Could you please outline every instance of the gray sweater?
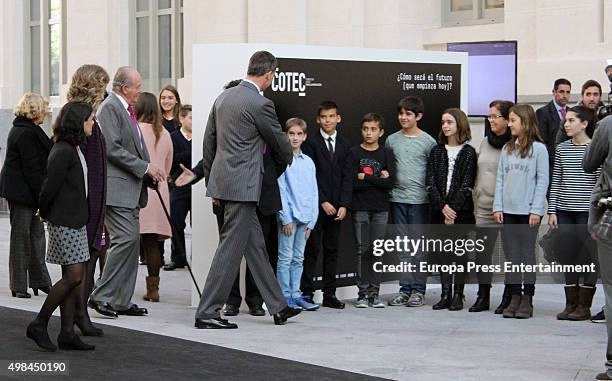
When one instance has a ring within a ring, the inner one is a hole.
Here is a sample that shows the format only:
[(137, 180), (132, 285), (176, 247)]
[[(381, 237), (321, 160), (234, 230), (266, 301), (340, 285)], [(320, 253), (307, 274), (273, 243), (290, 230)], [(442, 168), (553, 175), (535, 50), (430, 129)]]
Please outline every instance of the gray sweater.
[(507, 145), (503, 147), (498, 170), (493, 208), (494, 213), (500, 211), (507, 214), (526, 215), (532, 214), (543, 216), (545, 212), (546, 195), (549, 182), (549, 165), (547, 147), (538, 141), (532, 144), (531, 154), (522, 159), (516, 149), (513, 153), (508, 153)]

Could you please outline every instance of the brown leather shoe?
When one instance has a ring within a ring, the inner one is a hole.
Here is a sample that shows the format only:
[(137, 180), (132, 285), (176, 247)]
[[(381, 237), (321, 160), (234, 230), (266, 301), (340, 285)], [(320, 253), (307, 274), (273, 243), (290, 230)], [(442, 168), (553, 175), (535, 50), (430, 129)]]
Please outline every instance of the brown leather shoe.
[(578, 299), (578, 295), (579, 285), (567, 285), (564, 287), (566, 303), (565, 305), (565, 309), (555, 317), (559, 320), (569, 320), (569, 314), (573, 313), (577, 306)]
[(143, 297), (144, 301), (159, 302), (159, 284), (160, 280), (159, 276), (147, 276), (146, 281), (147, 293)]
[(520, 319), (525, 319), (533, 317), (533, 313), (532, 296), (528, 295), (522, 295), (520, 300), (520, 304), (515, 314), (515, 318)]

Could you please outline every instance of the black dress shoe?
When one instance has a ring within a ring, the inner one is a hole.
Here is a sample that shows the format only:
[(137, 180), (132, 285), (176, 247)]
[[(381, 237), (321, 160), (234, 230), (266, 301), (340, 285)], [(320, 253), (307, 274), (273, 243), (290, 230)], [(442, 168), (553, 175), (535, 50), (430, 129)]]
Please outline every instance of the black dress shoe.
[(96, 346), (88, 344), (81, 341), (78, 335), (74, 334), (75, 333), (69, 334), (60, 332), (57, 339), (58, 345), (60, 349), (65, 350), (94, 350)]
[(39, 290), (44, 292), (45, 294), (49, 294), (51, 288), (48, 286), (44, 286), (46, 287), (34, 288), (33, 286), (32, 290), (34, 295), (37, 296), (38, 296), (38, 292)]
[(336, 296), (335, 294), (331, 294), (329, 295), (324, 295), (322, 305), (326, 307), (337, 309), (344, 309), (345, 307), (345, 303), (341, 302)]
[(43, 326), (35, 323), (36, 322), (31, 322), (28, 326), (26, 332), (26, 336), (34, 341), (38, 346), (47, 351), (56, 351), (57, 347), (52, 343), (48, 335), (47, 329)]
[(235, 316), (239, 314), (239, 308), (240, 307), (229, 304), (226, 304), (223, 310), (223, 315), (226, 316)]
[(129, 309), (123, 310), (118, 310), (115, 312), (119, 315), (136, 316), (144, 316), (148, 315), (148, 310), (145, 308), (139, 308), (136, 304), (132, 304)]
[(27, 292), (19, 292), (11, 291), (11, 293), (13, 297), (22, 298), (31, 298), (31, 295)]
[(92, 300), (89, 300), (87, 306), (95, 310), (100, 314), (104, 316), (116, 318), (118, 315), (117, 313), (108, 302), (96, 302)]
[(273, 317), (275, 325), (284, 325), (288, 319), (293, 317), (299, 314), (302, 310), (303, 309), (297, 309), (287, 306), (282, 310), (278, 313), (274, 314)]
[(163, 265), (163, 270), (166, 271), (172, 271), (176, 269), (180, 269), (185, 268), (185, 265), (183, 264), (172, 262), (170, 262), (170, 263), (164, 266)]
[(253, 316), (265, 316), (265, 311), (261, 305), (255, 305), (249, 309), (249, 314)]
[(234, 329), (238, 328), (237, 324), (228, 322), (228, 320), (220, 318), (202, 319), (196, 318), (195, 323), (195, 327), (199, 329)]

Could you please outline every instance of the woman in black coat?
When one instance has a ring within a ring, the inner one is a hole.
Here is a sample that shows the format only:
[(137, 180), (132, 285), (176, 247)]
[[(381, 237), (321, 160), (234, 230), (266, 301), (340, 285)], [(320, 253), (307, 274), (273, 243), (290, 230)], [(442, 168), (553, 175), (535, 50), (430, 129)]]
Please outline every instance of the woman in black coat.
[(85, 139), (85, 135), (91, 135), (93, 127), (93, 111), (89, 104), (82, 102), (69, 102), (62, 109), (54, 127), (54, 135), (55, 143), (48, 158), (47, 175), (42, 187), (39, 200), (41, 218), (48, 223), (49, 246), (47, 254), (47, 262), (62, 265), (62, 277), (51, 289), (37, 317), (27, 326), (27, 337), (35, 341), (42, 348), (54, 352), (56, 348), (49, 338), (47, 330), (48, 321), (55, 309), (60, 305), (61, 317), (61, 330), (57, 340), (60, 349), (93, 350), (94, 346), (83, 343), (74, 331), (75, 310), (84, 308), (84, 302), (80, 295), (79, 286), (87, 271), (87, 262), (90, 258), (86, 226), (89, 217), (87, 197), (87, 166), (85, 158), (79, 147)]
[[(432, 212), (432, 224), (459, 225), (475, 225), (474, 207), (472, 197), (472, 190), (475, 182), (477, 163), (476, 150), (467, 143), (471, 138), (470, 126), (466, 115), (460, 110), (455, 108), (445, 110), (442, 116), (442, 126), (439, 138), (439, 144), (431, 150), (428, 164), (426, 181)], [(442, 288), (441, 301), (433, 306), (434, 310), (444, 309), (459, 310), (463, 308), (463, 293), (465, 281), (467, 257), (468, 253), (458, 249), (453, 252), (437, 252), (437, 264), (448, 265), (453, 262), (457, 265), (463, 265), (463, 272), (450, 273), (440, 270)], [(450, 227), (442, 238), (463, 239), (469, 230), (456, 227)], [(453, 294), (452, 286), (453, 274), (455, 282), (455, 289)]]
[(9, 263), (10, 287), (13, 297), (28, 298), (32, 296), (27, 292), (28, 284), (33, 290), (34, 294), (38, 296), (38, 289), (48, 293), (51, 285), (49, 274), (44, 260), (45, 246), (45, 234), (43, 224), (36, 215), (38, 207), (38, 197), (46, 171), (47, 159), (53, 143), (39, 125), (43, 122), (47, 113), (48, 103), (39, 94), (27, 93), (20, 100), (14, 111), (16, 116), (8, 136), (6, 158), (0, 174), (0, 196), (9, 202), (11, 231), (10, 236)]

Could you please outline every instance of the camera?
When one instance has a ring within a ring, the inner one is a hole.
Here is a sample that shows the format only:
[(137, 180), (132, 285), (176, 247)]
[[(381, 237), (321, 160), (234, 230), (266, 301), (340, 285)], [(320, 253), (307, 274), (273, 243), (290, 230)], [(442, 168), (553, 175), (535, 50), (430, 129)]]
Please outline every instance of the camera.
[(600, 208), (612, 209), (612, 196), (608, 196), (610, 197), (601, 198), (598, 200), (597, 205)]

